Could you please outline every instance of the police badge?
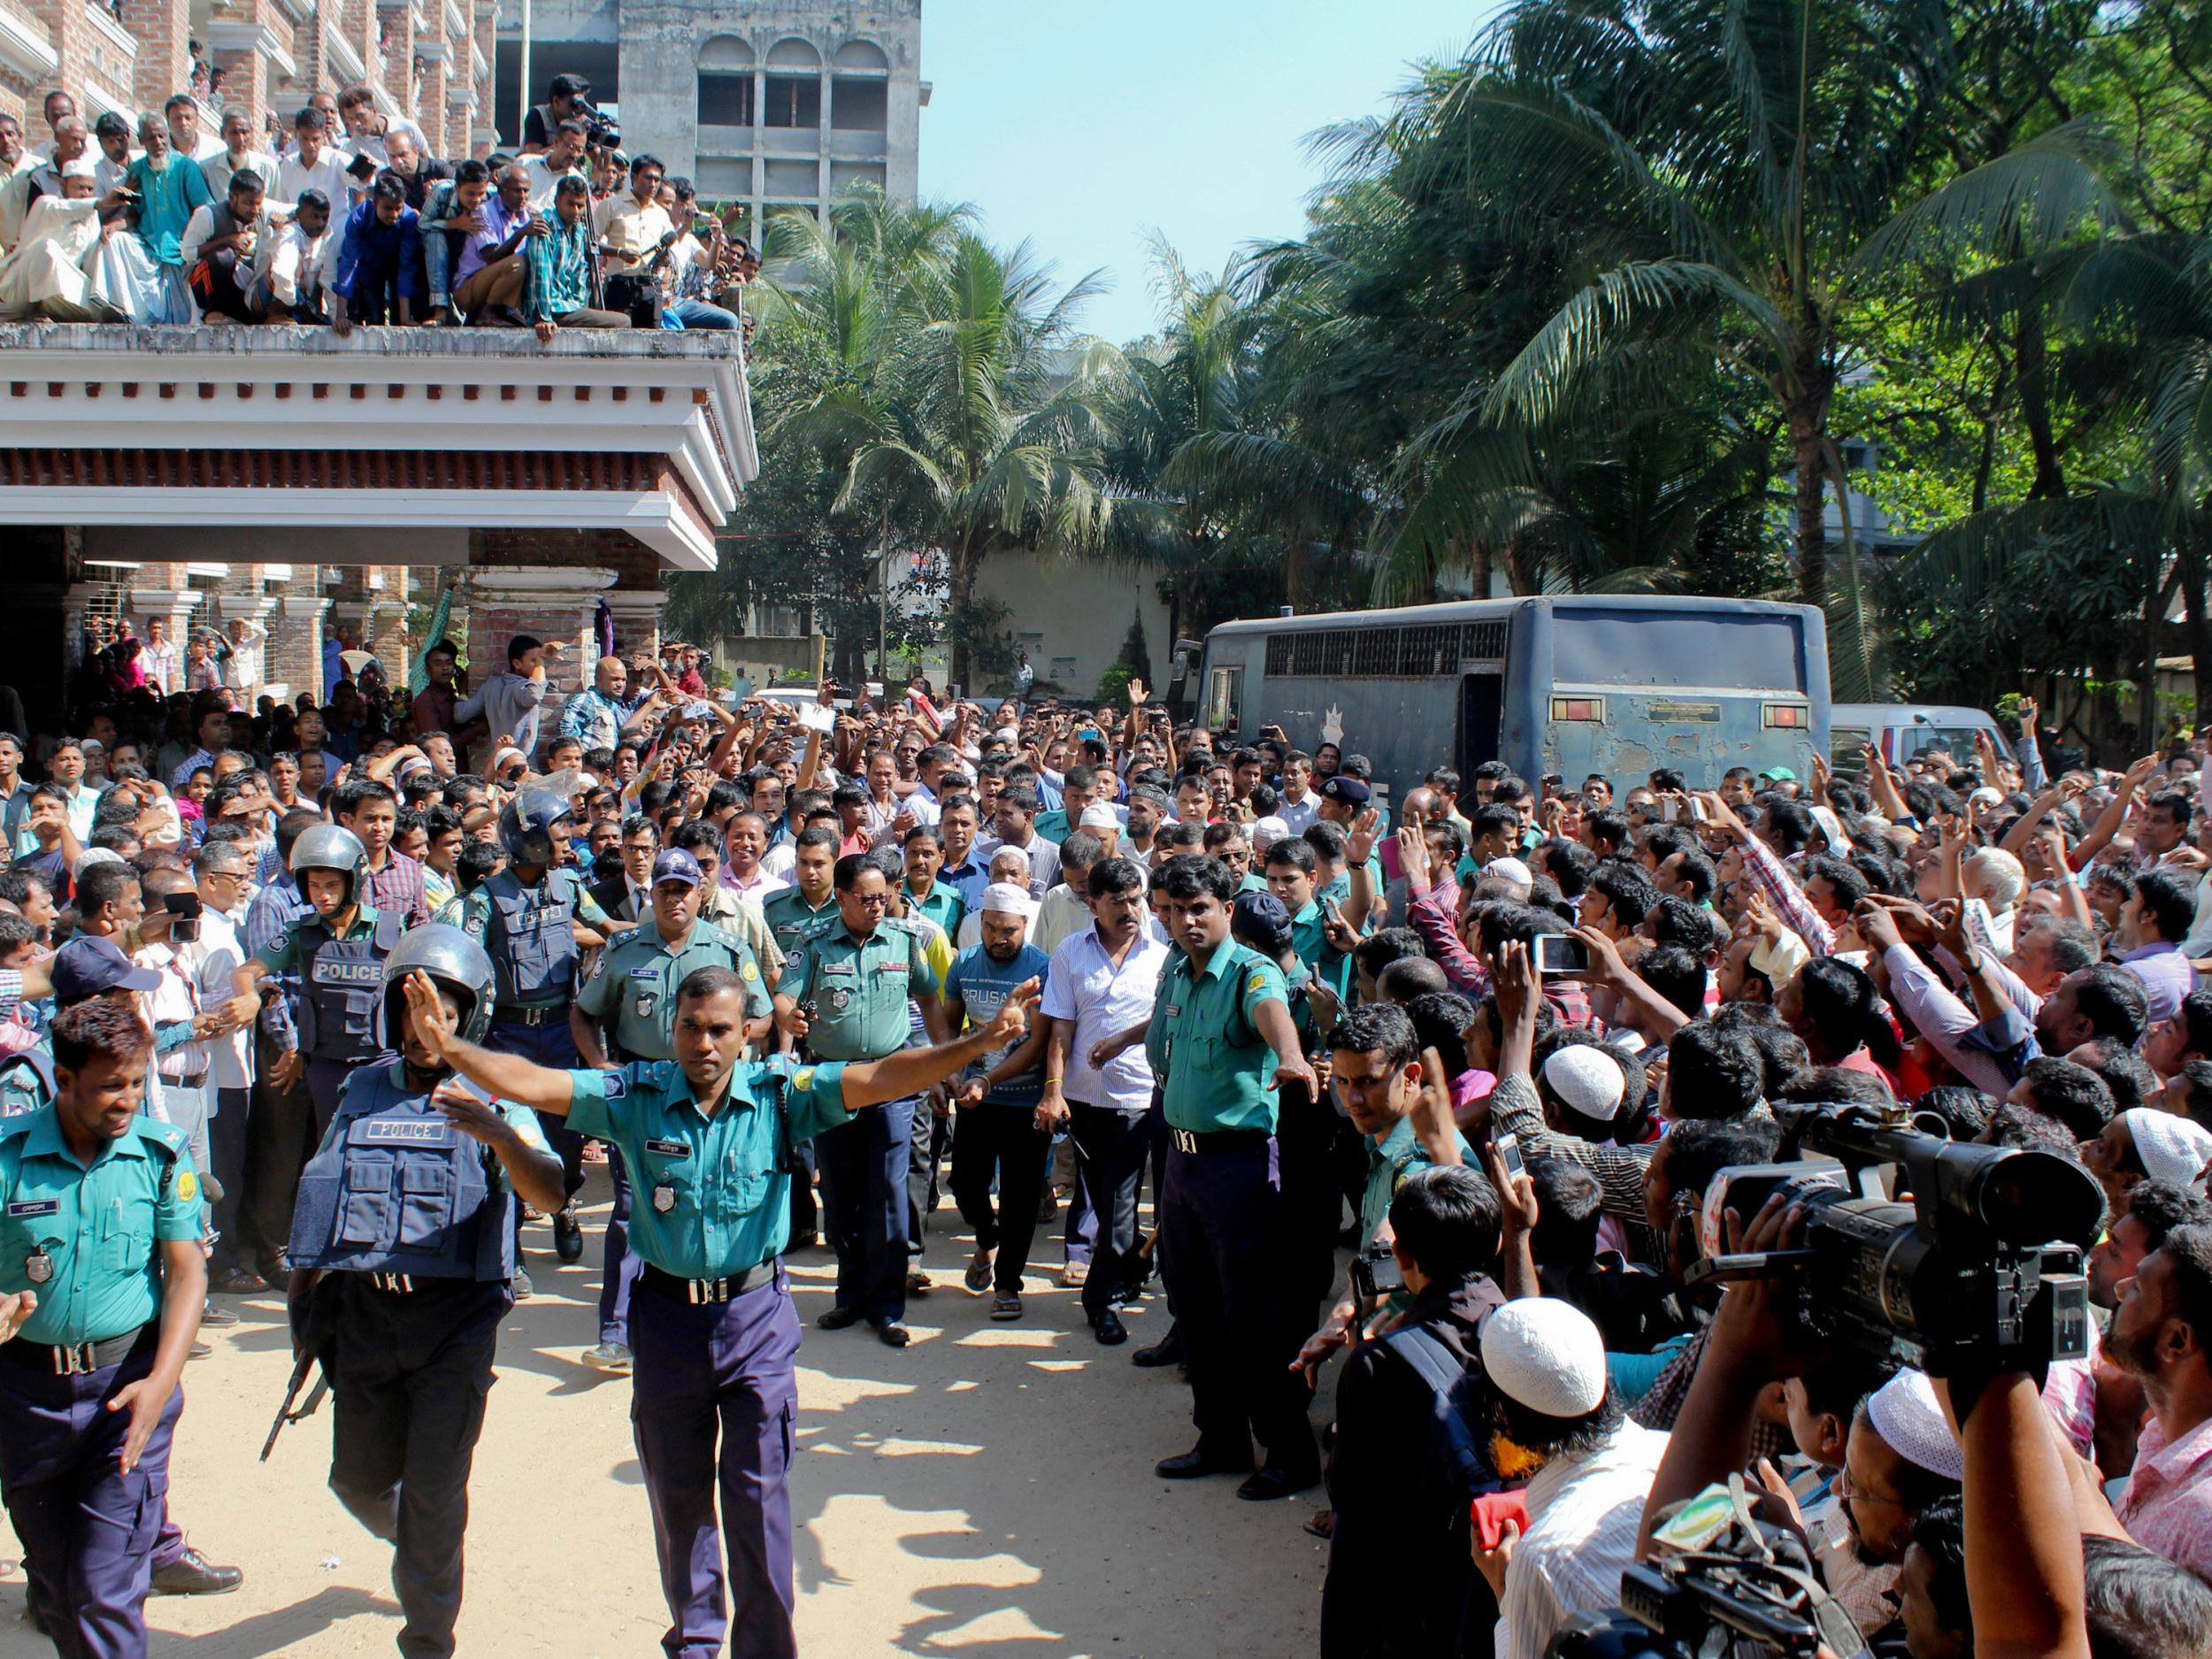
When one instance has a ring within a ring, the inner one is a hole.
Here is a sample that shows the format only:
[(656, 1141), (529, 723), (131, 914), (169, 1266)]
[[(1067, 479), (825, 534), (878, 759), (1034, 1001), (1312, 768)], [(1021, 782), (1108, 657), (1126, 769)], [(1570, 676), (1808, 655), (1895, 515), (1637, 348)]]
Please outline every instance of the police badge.
[(33, 1251), (25, 1258), (24, 1268), (25, 1275), (29, 1283), (35, 1286), (43, 1285), (50, 1281), (54, 1273), (54, 1263), (50, 1255), (42, 1248)]
[(672, 1185), (662, 1184), (654, 1188), (651, 1200), (654, 1210), (658, 1213), (666, 1214), (673, 1210), (676, 1201), (676, 1194)]

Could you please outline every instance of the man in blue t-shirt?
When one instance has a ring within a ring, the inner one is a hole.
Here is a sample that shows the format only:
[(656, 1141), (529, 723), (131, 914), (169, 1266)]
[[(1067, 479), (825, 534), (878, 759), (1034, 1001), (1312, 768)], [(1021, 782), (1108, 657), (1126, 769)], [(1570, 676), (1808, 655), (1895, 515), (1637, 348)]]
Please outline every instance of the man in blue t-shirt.
[[(956, 1107), (950, 1187), (961, 1216), (974, 1229), (979, 1246), (964, 1277), (968, 1288), (978, 1295), (996, 1286), (991, 1317), (1003, 1322), (1022, 1317), (1021, 1282), (1037, 1225), (1040, 1197), (1050, 1153), (1050, 1130), (1036, 1120), (1042, 1087), (1043, 1033), (1041, 1023), (1010, 1048), (992, 1052), (949, 1083)], [(945, 976), (942, 1002), (949, 1032), (987, 1025), (1024, 981), (1043, 981), (1050, 958), (1026, 938), (1036, 907), (1025, 887), (995, 882), (981, 894), (980, 943), (960, 952)], [(995, 1172), (999, 1190), (995, 1211), (992, 1191)]]

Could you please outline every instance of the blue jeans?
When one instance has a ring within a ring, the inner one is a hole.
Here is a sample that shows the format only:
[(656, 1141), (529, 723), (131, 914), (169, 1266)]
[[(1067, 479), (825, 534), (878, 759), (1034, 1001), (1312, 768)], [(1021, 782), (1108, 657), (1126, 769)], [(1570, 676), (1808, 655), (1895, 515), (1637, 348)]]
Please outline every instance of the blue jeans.
[(673, 326), (687, 329), (733, 330), (739, 326), (738, 319), (733, 312), (703, 300), (686, 299), (668, 303), (663, 307), (662, 327)]

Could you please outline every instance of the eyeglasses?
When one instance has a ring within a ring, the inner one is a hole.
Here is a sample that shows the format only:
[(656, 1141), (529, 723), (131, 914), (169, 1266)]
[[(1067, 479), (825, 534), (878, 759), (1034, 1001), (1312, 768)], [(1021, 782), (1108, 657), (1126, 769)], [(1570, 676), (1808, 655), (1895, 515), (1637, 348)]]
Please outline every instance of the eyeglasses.
[(1847, 1463), (1839, 1468), (1833, 1485), (1835, 1492), (1842, 1499), (1887, 1508), (1904, 1509), (1909, 1507), (1901, 1500), (1870, 1493), (1860, 1487), (1851, 1477)]
[(871, 895), (848, 894), (841, 896), (864, 909), (872, 910), (887, 910), (891, 902), (888, 895)]

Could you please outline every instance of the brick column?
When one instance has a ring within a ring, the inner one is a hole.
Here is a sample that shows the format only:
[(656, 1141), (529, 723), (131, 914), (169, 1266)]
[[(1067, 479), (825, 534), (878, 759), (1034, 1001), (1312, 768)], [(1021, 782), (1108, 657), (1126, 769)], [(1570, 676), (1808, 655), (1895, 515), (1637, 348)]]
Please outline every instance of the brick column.
[(170, 96), (188, 88), (190, 79), (190, 23), (187, 0), (123, 0), (123, 26), (138, 45), (133, 69), (133, 95), (141, 110), (158, 112)]
[(321, 648), (330, 602), (317, 592), (317, 576), (311, 569), (297, 567), (306, 571), (284, 585), (274, 615), (266, 619), (271, 636), (265, 647), (265, 672), (273, 687), (282, 684), (290, 701), (303, 689), (311, 692), (319, 703), (321, 699)]

